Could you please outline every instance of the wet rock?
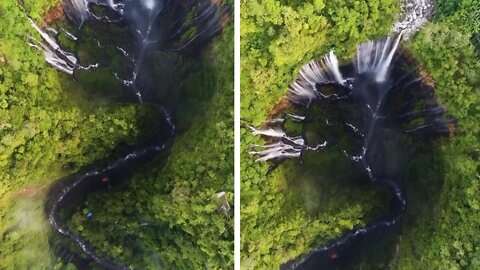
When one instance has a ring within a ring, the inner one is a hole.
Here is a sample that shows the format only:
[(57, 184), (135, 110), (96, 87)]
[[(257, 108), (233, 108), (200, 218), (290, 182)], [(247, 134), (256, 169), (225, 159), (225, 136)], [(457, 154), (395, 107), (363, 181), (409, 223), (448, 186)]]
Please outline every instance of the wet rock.
[(404, 0), (401, 9), (401, 13), (400, 18), (394, 25), (392, 29), (392, 33), (403, 33), (404, 39), (408, 39), (410, 37), (414, 34), (429, 21), (434, 17), (435, 13), (435, 6), (433, 0)]

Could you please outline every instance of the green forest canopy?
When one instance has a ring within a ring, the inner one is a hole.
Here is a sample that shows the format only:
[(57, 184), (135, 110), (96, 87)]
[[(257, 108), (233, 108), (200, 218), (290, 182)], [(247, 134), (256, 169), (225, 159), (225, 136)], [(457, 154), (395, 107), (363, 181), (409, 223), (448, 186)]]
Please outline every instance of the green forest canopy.
[[(96, 91), (105, 90), (100, 76), (97, 84), (88, 84), (94, 89), (85, 89), (47, 65), (42, 55), (27, 45), (28, 35), (37, 36), (27, 19), (26, 12), (37, 21), (41, 21), (42, 14), (57, 2), (24, 0), (27, 11), (22, 10), (15, 0), (0, 1), (0, 125), (0, 247), (0, 269), (65, 269), (58, 259), (54, 257), (48, 246), (49, 227), (43, 214), (45, 192), (52, 182), (79, 170), (95, 161), (114, 156), (118, 145), (134, 145), (151, 134), (153, 112), (148, 105), (126, 104), (102, 95), (91, 95)], [(166, 165), (159, 161), (137, 176), (128, 188), (92, 195), (86, 205), (96, 216), (90, 223), (73, 218), (71, 224), (103, 252), (133, 265), (146, 267), (159, 261), (150, 254), (133, 258), (127, 246), (124, 251), (118, 243), (128, 246), (115, 230), (105, 230), (114, 219), (124, 221), (122, 233), (139, 222), (136, 218), (150, 217), (149, 221), (165, 227), (162, 234), (149, 235), (138, 232), (142, 239), (138, 243), (157, 256), (166, 268), (191, 269), (208, 266), (212, 269), (230, 268), (233, 264), (233, 220), (218, 212), (216, 194), (225, 190), (227, 200), (231, 201), (233, 197), (233, 81), (233, 27), (229, 25), (223, 37), (216, 39), (205, 60), (190, 64), (198, 70), (179, 86), (179, 96), (185, 96), (178, 112), (180, 132)], [(116, 210), (133, 207), (143, 210), (125, 219), (124, 213)], [(132, 201), (139, 203), (132, 206), (127, 204)], [(109, 89), (113, 93), (119, 89)], [(104, 204), (112, 206), (105, 209)]]
[[(407, 184), (408, 210), (396, 256), (383, 258), (377, 254), (371, 261), (367, 260), (357, 267), (364, 269), (385, 269), (388, 265), (392, 269), (475, 269), (480, 267), (480, 238), (477, 233), (480, 219), (479, 122), (479, 42), (471, 40), (479, 34), (479, 1), (443, 1), (438, 1), (438, 17), (405, 45), (420, 61), (436, 80), (438, 96), (460, 124), (454, 138), (444, 143), (440, 150), (443, 157), (424, 156), (414, 160), (407, 165), (407, 174), (415, 179)], [(318, 169), (313, 168), (316, 177), (299, 172), (291, 160), (266, 176), (268, 165), (256, 164), (248, 154), (250, 145), (260, 143), (259, 139), (252, 137), (247, 129), (242, 129), (241, 212), (242, 269), (273, 269), (318, 245), (337, 237), (344, 231), (372, 220), (381, 200), (374, 191), (345, 190), (337, 176), (342, 174), (341, 165), (331, 161), (343, 158), (330, 152), (322, 152), (316, 156)], [(286, 92), (287, 86), (295, 77), (299, 67), (311, 59), (318, 58), (332, 48), (345, 59), (354, 53), (356, 44), (387, 35), (398, 12), (398, 1), (376, 1), (372, 0), (350, 1), (246, 1), (242, 3), (241, 22), (241, 105), (242, 125), (259, 125), (266, 119), (269, 111)], [(447, 171), (443, 179), (433, 170), (425, 172), (424, 168), (435, 168)], [(444, 162), (446, 168), (437, 168)]]

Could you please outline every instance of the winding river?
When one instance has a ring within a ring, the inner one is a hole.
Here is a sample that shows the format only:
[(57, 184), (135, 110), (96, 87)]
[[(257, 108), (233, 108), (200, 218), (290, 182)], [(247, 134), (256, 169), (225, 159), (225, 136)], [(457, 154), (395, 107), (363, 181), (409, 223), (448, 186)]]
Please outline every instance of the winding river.
[[(163, 104), (168, 101), (158, 98), (157, 90), (162, 87), (154, 84), (153, 54), (160, 51), (185, 55), (197, 55), (212, 39), (222, 31), (222, 23), (229, 11), (230, 7), (208, 1), (136, 0), (113, 1), (109, 0), (63, 0), (64, 11), (70, 21), (78, 30), (76, 35), (63, 28), (59, 30), (39, 27), (32, 19), (30, 22), (40, 35), (41, 39), (30, 38), (30, 46), (43, 53), (47, 62), (58, 70), (73, 76), (80, 70), (95, 71), (101, 64), (81, 65), (77, 52), (70, 52), (62, 48), (57, 40), (59, 33), (62, 32), (74, 42), (78, 43), (82, 37), (82, 29), (87, 25), (94, 28), (98, 25), (116, 27), (125, 27), (129, 30), (133, 49), (122, 48), (120, 45), (116, 47), (128, 63), (127, 76), (122, 79), (118, 74), (114, 74), (125, 88), (130, 92), (132, 102), (151, 104), (155, 111), (159, 129), (154, 138), (150, 141), (134, 147), (127, 153), (101, 167), (92, 166), (91, 170), (58, 182), (49, 191), (45, 211), (53, 230), (79, 247), (74, 251), (66, 245), (52, 247), (65, 263), (74, 263), (78, 269), (91, 269), (92, 263), (104, 269), (130, 269), (126, 264), (100, 255), (98, 251), (76, 232), (69, 230), (62, 218), (61, 212), (83, 202), (88, 194), (104, 189), (109, 185), (116, 185), (129, 180), (139, 168), (160, 154), (166, 152), (173, 143), (176, 132), (176, 123), (168, 107)], [(103, 47), (98, 42), (98, 50)]]
[[(392, 153), (392, 145), (396, 143), (404, 144), (408, 137), (418, 141), (427, 142), (436, 138), (449, 135), (455, 123), (446, 116), (444, 108), (437, 102), (433, 86), (425, 81), (415, 60), (401, 49), (401, 38), (409, 38), (434, 16), (434, 2), (427, 0), (406, 0), (401, 2), (401, 13), (391, 32), (395, 39), (390, 38), (367, 42), (358, 46), (356, 54), (349, 63), (342, 65), (332, 51), (319, 61), (313, 60), (300, 69), (298, 78), (289, 86), (287, 97), (290, 102), (306, 111), (304, 115), (288, 112), (280, 112), (288, 118), (279, 118), (267, 121), (261, 128), (250, 127), (254, 135), (264, 136), (269, 143), (263, 146), (254, 147), (250, 154), (258, 156), (258, 162), (272, 161), (277, 162), (292, 158), (303, 159), (305, 151), (320, 152), (333, 144), (327, 140), (316, 145), (309, 145), (305, 133), (305, 125), (310, 122), (308, 111), (314, 106), (335, 111), (340, 115), (341, 122), (333, 124), (327, 119), (323, 119), (332, 128), (343, 126), (356, 140), (356, 152), (352, 153), (342, 150), (345, 155), (363, 175), (359, 181), (388, 190), (391, 200), (388, 214), (362, 227), (345, 232), (341, 237), (332, 241), (280, 266), (283, 270), (292, 269), (312, 270), (321, 269), (343, 269), (359, 247), (360, 243), (375, 245), (376, 238), (385, 236), (386, 232), (395, 230), (405, 214), (407, 205), (405, 193), (400, 180), (401, 168), (392, 169), (392, 163), (398, 162), (398, 157), (403, 153)], [(285, 121), (291, 121), (303, 125), (303, 134), (290, 135), (285, 129)]]
[[(396, 164), (404, 153), (395, 145), (408, 145), (407, 142), (415, 141), (427, 144), (435, 138), (449, 136), (455, 122), (447, 117), (445, 109), (437, 100), (433, 86), (425, 82), (418, 65), (414, 59), (401, 49), (402, 33), (396, 37), (367, 42), (358, 46), (356, 55), (346, 64), (340, 65), (336, 55), (331, 52), (318, 61), (314, 60), (302, 67), (297, 78), (289, 87), (287, 94), (289, 101), (305, 111), (304, 115), (295, 114), (290, 111), (282, 112), (289, 117), (267, 121), (261, 128), (251, 127), (253, 134), (265, 137), (269, 143), (263, 146), (255, 146), (250, 154), (258, 156), (258, 161), (280, 161), (292, 158), (303, 159), (305, 152), (320, 152), (336, 143), (327, 139), (315, 145), (310, 145), (305, 134), (291, 134), (285, 128), (285, 121), (293, 121), (304, 126), (311, 121), (319, 121), (309, 119), (309, 111), (314, 107), (336, 112), (337, 116), (330, 119), (323, 119), (331, 129), (337, 129), (341, 127), (352, 140), (354, 145), (353, 150), (341, 149), (344, 155), (361, 174), (359, 181), (388, 190), (391, 200), (389, 211), (386, 215), (362, 227), (352, 229), (333, 241), (312, 250), (298, 259), (281, 266), (281, 269), (336, 269), (351, 256), (359, 242), (366, 242), (374, 246), (373, 237), (383, 232), (397, 228), (404, 215), (407, 206), (406, 197), (400, 179), (402, 168)], [(321, 137), (330, 138), (328, 130), (316, 130)]]

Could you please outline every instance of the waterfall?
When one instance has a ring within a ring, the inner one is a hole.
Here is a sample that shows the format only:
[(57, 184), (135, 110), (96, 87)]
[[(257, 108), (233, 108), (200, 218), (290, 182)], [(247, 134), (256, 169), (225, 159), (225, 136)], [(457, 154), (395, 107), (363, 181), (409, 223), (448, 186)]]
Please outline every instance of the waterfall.
[(90, 19), (90, 13), (88, 9), (89, 0), (64, 0), (63, 3), (65, 12), (68, 18), (74, 22), (80, 29), (86, 21)]
[[(158, 50), (171, 51), (182, 53), (191, 50), (195, 51), (195, 46), (201, 46), (203, 42), (207, 42), (221, 31), (221, 19), (228, 13), (228, 7), (217, 6), (206, 0), (195, 2), (189, 4), (162, 0), (141, 0), (137, 1), (125, 0), (117, 2), (113, 0), (64, 0), (63, 4), (66, 15), (81, 31), (86, 23), (94, 25), (99, 23), (104, 24), (122, 25), (126, 23), (129, 27), (135, 42), (133, 51), (128, 51), (121, 47), (117, 47), (129, 62), (129, 69), (125, 78), (121, 78), (117, 73), (113, 74), (125, 88), (129, 89), (138, 102), (143, 102), (145, 95), (153, 93), (154, 87), (147, 78), (152, 78), (154, 74), (146, 75), (153, 72), (151, 65), (154, 60), (153, 53)], [(42, 38), (41, 42), (31, 37), (31, 46), (44, 53), (46, 61), (59, 71), (72, 75), (78, 70), (89, 70), (100, 66), (98, 64), (80, 66), (76, 54), (62, 50), (56, 39), (58, 32), (53, 28), (46, 32), (30, 20), (32, 25)], [(171, 14), (180, 17), (164, 25), (159, 23), (167, 11)], [(191, 29), (201, 25), (197, 34), (189, 39), (180, 41), (183, 34), (188, 33)], [(106, 9), (106, 16), (100, 17), (92, 12), (92, 6), (100, 6)], [(78, 37), (62, 28), (66, 35), (75, 42), (79, 42)], [(188, 15), (187, 8), (191, 9), (197, 7), (194, 13)], [(52, 37), (48, 32), (55, 33)], [(192, 14), (197, 17), (189, 18)]]
[(149, 10), (153, 10), (155, 6), (156, 5), (155, 0), (142, 0), (144, 6)]
[(330, 51), (330, 52), (326, 58), (324, 60), (326, 69), (332, 73), (333, 73), (336, 83), (343, 84), (343, 78), (341, 73), (339, 69), (339, 62), (337, 56), (332, 52), (334, 51)]
[[(228, 6), (217, 5), (208, 0), (193, 1), (138, 0), (64, 0), (63, 5), (65, 13), (70, 21), (81, 31), (87, 26), (93, 28), (99, 24), (122, 27), (131, 30), (133, 49), (127, 50), (120, 46), (111, 46), (126, 59), (127, 79), (121, 78), (117, 73), (112, 74), (130, 91), (135, 95), (137, 103), (147, 100), (156, 109), (158, 114), (163, 116), (159, 121), (162, 128), (152, 141), (137, 146), (128, 153), (108, 163), (104, 166), (59, 182), (51, 188), (48, 198), (46, 214), (54, 231), (64, 236), (83, 252), (78, 254), (70, 250), (70, 244), (60, 247), (59, 257), (66, 263), (74, 263), (81, 269), (91, 269), (93, 261), (103, 269), (130, 269), (130, 267), (101, 255), (82, 236), (68, 228), (60, 213), (64, 208), (70, 207), (74, 202), (83, 200), (88, 193), (106, 188), (101, 179), (111, 175), (118, 175), (117, 182), (127, 181), (136, 170), (172, 145), (176, 132), (176, 125), (169, 111), (158, 102), (153, 92), (164, 86), (156, 85), (154, 79), (155, 75), (154, 70), (156, 52), (174, 52), (186, 57), (199, 52), (223, 29), (221, 23), (229, 11)], [(60, 32), (52, 28), (41, 28), (33, 20), (29, 19), (32, 26), (42, 38), (30, 37), (29, 45), (43, 53), (46, 61), (56, 69), (72, 76), (77, 70), (88, 70), (98, 67), (99, 64), (80, 66), (77, 54), (63, 51), (57, 39)], [(94, 14), (90, 9), (95, 6), (100, 6), (106, 9), (106, 16), (101, 17)], [(82, 39), (82, 35), (76, 36), (62, 28), (67, 37), (78, 44)], [(198, 28), (198, 32), (194, 37), (182, 39), (183, 35)], [(97, 40), (98, 49), (104, 49)]]
[[(359, 171), (360, 176), (373, 185), (388, 189), (391, 196), (390, 213), (362, 228), (353, 228), (337, 239), (316, 248), (298, 259), (283, 265), (281, 269), (301, 269), (306, 270), (325, 269), (341, 256), (347, 255), (355, 244), (378, 231), (385, 231), (395, 227), (401, 220), (405, 212), (406, 204), (405, 196), (399, 182), (400, 168), (396, 164), (403, 154), (388, 148), (395, 146), (386, 144), (393, 140), (399, 144), (403, 136), (397, 137), (393, 134), (404, 134), (413, 138), (432, 139), (442, 136), (448, 136), (454, 121), (446, 116), (442, 105), (438, 102), (431, 86), (423, 82), (420, 72), (414, 61), (398, 51), (403, 34), (399, 34), (395, 39), (389, 38), (363, 43), (358, 46), (356, 54), (348, 64), (340, 65), (334, 53), (330, 52), (319, 61), (314, 60), (301, 67), (297, 79), (289, 85), (287, 95), (293, 106), (287, 106), (280, 114), (289, 116), (294, 123), (301, 126), (302, 134), (295, 136), (290, 134), (286, 128), (285, 119), (275, 119), (266, 121), (262, 128), (249, 127), (254, 135), (264, 137), (268, 143), (264, 145), (253, 145), (250, 154), (258, 157), (257, 161), (263, 162), (270, 161), (277, 163), (292, 158), (303, 159), (305, 151), (319, 152), (333, 144), (334, 139), (329, 139), (315, 146), (310, 146), (305, 135), (306, 124), (319, 119), (308, 117), (309, 109), (314, 105), (333, 113), (338, 120), (332, 123), (324, 117), (328, 129), (316, 130), (316, 140), (338, 136), (338, 132), (332, 129), (344, 126), (345, 136), (351, 136), (355, 146), (354, 153), (349, 153), (344, 149), (333, 148), (342, 152)], [(289, 112), (298, 106), (305, 112), (304, 116)], [(394, 61), (395, 57), (405, 61)]]
[(355, 64), (356, 70), (358, 74), (363, 74), (367, 73), (374, 74), (375, 80), (377, 83), (383, 82), (387, 79), (388, 71), (391, 65), (392, 60), (395, 53), (401, 40), (402, 34), (399, 34), (393, 43), (390, 37), (382, 41), (370, 41), (366, 43), (362, 44), (357, 47), (357, 51)]
[(71, 53), (62, 50), (58, 44), (54, 37), (50, 36), (47, 32), (41, 29), (33, 20), (29, 18), (29, 20), (34, 29), (39, 33), (42, 38), (41, 42), (33, 37), (29, 38), (33, 41), (28, 43), (32, 47), (44, 53), (45, 60), (54, 67), (58, 70), (71, 75), (73, 74), (75, 69), (79, 67), (77, 58)]

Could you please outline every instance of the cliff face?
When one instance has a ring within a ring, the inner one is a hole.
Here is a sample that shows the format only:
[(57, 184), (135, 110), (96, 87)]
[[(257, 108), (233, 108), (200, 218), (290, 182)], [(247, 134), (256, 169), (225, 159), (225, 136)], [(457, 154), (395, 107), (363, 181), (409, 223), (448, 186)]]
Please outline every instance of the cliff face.
[(44, 22), (48, 25), (51, 25), (64, 19), (65, 19), (65, 16), (63, 6), (63, 2), (60, 1), (52, 7), (44, 14), (43, 18)]

